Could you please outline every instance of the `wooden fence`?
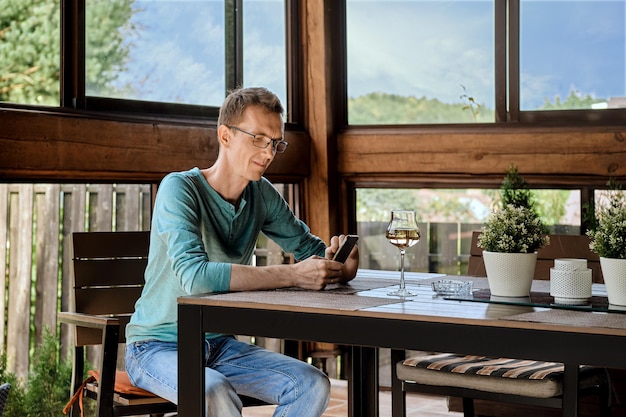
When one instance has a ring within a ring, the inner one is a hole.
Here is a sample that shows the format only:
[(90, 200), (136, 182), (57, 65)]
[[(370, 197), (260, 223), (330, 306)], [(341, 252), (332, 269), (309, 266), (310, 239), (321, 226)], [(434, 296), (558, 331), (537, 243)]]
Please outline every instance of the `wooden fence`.
[(151, 186), (131, 184), (0, 184), (0, 277), (6, 278), (0, 288), (0, 332), (3, 336), (0, 347), (0, 352), (7, 352), (7, 369), (22, 378), (27, 377), (32, 350), (42, 340), (46, 327), (54, 335), (59, 335), (61, 342), (61, 356), (67, 357), (72, 335), (57, 326), (56, 314), (59, 309), (66, 310), (71, 307), (71, 233), (77, 231), (150, 230)]
[[(21, 378), (27, 378), (33, 350), (42, 340), (46, 328), (60, 339), (60, 356), (66, 359), (71, 351), (73, 333), (65, 326), (59, 326), (56, 320), (57, 310), (70, 311), (72, 306), (72, 264), (71, 236), (73, 232), (90, 231), (106, 231), (149, 230), (152, 205), (151, 184), (0, 184), (0, 277), (4, 278), (0, 287), (0, 353), (7, 352), (7, 369)], [(267, 239), (261, 239), (255, 255), (256, 264), (263, 265), (292, 261), (290, 257), (285, 257), (279, 247)], [(279, 184), (278, 188), (290, 204), (294, 205), (295, 185)], [(258, 339), (256, 343), (275, 350), (279, 349), (278, 341), (269, 339)], [(95, 359), (98, 349), (88, 351), (88, 359)]]

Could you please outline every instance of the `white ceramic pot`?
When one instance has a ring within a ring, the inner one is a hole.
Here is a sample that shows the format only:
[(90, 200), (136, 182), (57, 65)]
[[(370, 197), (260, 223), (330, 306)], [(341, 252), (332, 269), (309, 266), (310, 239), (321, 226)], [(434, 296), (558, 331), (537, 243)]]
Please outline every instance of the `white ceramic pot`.
[(535, 272), (537, 257), (537, 253), (507, 253), (483, 251), (483, 257), (491, 295), (503, 297), (529, 297), (532, 282)]
[(609, 304), (617, 306), (626, 306), (626, 259), (620, 259), (600, 257), (600, 261), (603, 277), (605, 283)]
[(550, 268), (550, 294), (554, 297), (555, 303), (559, 304), (574, 305), (579, 305), (588, 304), (588, 300), (592, 295), (592, 270), (587, 267), (587, 259), (554, 259), (554, 268)]

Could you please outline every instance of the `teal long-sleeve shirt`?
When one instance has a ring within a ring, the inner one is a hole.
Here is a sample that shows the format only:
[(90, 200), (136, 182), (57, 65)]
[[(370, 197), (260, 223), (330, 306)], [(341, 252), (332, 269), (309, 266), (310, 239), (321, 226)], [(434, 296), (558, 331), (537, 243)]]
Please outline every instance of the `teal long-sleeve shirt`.
[(131, 343), (144, 340), (177, 341), (177, 297), (210, 292), (223, 292), (229, 290), (232, 263), (250, 265), (258, 235), (262, 232), (277, 243), (284, 251), (292, 253), (298, 261), (314, 255), (323, 256), (326, 246), (321, 239), (310, 233), (310, 229), (296, 217), (277, 190), (265, 178), (249, 184), (244, 191), (238, 208), (223, 199), (207, 182), (198, 168), (170, 174), (163, 179), (158, 191), (153, 212), (148, 263), (145, 274), (145, 286), (126, 330), (127, 342)]

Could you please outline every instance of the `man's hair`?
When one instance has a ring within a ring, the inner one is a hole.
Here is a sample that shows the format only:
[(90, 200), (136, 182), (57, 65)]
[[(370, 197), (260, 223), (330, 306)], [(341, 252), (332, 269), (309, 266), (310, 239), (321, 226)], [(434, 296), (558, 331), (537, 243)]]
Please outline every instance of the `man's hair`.
[(247, 107), (256, 105), (265, 108), (270, 112), (279, 114), (282, 118), (284, 110), (279, 98), (271, 91), (263, 87), (252, 87), (248, 88), (241, 88), (231, 91), (225, 100), (220, 109), (218, 120), (218, 126), (223, 125), (229, 125), (238, 123)]

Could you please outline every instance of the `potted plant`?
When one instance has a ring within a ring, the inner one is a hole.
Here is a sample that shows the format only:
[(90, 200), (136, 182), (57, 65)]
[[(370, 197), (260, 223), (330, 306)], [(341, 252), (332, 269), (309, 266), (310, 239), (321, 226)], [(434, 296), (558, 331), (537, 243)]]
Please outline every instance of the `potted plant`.
[(621, 190), (621, 185), (612, 178), (608, 184), (609, 192), (605, 199), (600, 201), (595, 210), (594, 216), (588, 216), (590, 224), (587, 234), (590, 238), (590, 249), (600, 256), (600, 261), (608, 298), (610, 304), (620, 306), (626, 306), (626, 194)]
[(507, 171), (501, 187), (501, 200), (499, 209), (493, 211), (482, 227), (482, 232), (478, 240), (478, 246), (484, 249), (483, 254), (491, 294), (496, 296), (511, 297), (524, 297), (529, 296), (537, 258), (537, 250), (549, 243), (548, 230), (538, 214), (535, 205), (531, 192), (526, 181), (518, 172), (517, 167), (512, 165)]

